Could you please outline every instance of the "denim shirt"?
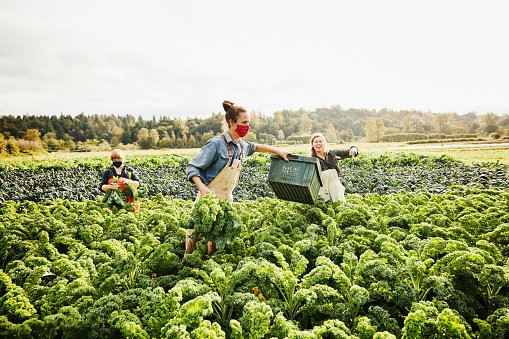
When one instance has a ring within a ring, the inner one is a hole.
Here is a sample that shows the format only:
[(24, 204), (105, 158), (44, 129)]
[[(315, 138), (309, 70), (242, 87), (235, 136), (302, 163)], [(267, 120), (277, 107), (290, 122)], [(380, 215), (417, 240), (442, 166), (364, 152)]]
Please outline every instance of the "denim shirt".
[(191, 160), (187, 168), (187, 179), (191, 181), (193, 176), (199, 176), (204, 184), (209, 184), (219, 173), (226, 165), (229, 159), (229, 154), (227, 144), (231, 145), (233, 156), (238, 159), (242, 160), (256, 151), (256, 143), (245, 141), (241, 139), (236, 143), (234, 143), (229, 133), (226, 130), (222, 135), (218, 135), (208, 140), (204, 147), (200, 151), (195, 158)]

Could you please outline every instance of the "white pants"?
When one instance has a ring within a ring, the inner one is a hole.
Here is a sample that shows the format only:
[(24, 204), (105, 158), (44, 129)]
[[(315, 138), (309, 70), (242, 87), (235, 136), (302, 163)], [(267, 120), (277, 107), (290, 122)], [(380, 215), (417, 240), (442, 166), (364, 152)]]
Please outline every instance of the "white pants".
[(345, 201), (344, 193), (345, 189), (341, 183), (338, 175), (336, 169), (331, 169), (321, 172), (322, 186), (319, 191), (320, 196), (326, 201), (330, 200), (334, 202), (339, 201)]

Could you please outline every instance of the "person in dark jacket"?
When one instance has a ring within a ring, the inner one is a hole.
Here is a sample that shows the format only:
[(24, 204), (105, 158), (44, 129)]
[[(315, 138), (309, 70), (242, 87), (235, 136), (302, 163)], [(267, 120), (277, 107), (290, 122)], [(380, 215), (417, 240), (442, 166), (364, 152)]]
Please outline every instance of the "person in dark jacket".
[[(125, 183), (123, 184), (131, 183), (135, 188), (139, 188), (140, 184), (140, 181), (136, 172), (133, 168), (125, 165), (125, 157), (123, 153), (120, 149), (113, 149), (110, 154), (110, 159), (112, 162), (112, 166), (105, 170), (101, 181), (99, 187), (100, 191), (106, 192), (111, 189), (115, 189), (119, 187), (119, 183)], [(116, 182), (109, 182), (113, 178), (117, 178)]]
[(345, 201), (344, 194), (345, 190), (339, 178), (339, 168), (337, 160), (353, 157), (355, 157), (360, 153), (356, 146), (352, 146), (347, 149), (328, 150), (326, 140), (322, 133), (314, 133), (310, 139), (311, 147), (311, 156), (319, 159), (321, 171), (322, 186), (320, 190), (320, 194), (325, 201)]

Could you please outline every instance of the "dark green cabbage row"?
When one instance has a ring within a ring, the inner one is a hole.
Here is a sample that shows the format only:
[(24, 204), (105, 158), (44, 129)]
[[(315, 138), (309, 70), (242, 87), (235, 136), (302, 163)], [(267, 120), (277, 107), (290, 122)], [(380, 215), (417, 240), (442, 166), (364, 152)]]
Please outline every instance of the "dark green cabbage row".
[[(403, 191), (439, 193), (447, 191), (451, 185), (473, 186), (477, 184), (487, 187), (509, 188), (509, 181), (506, 166), (496, 163), (488, 163), (469, 165), (445, 156), (431, 157), (411, 154), (383, 155), (373, 158), (363, 157), (340, 161), (341, 179), (348, 194), (356, 193), (361, 194), (372, 193), (385, 194)], [(98, 189), (99, 180), (108, 163), (89, 160), (73, 160), (72, 165), (66, 166), (59, 160), (52, 168), (47, 161), (39, 163), (40, 167), (20, 165), (0, 168), (0, 202), (8, 200), (21, 201), (28, 200), (37, 202), (59, 198), (78, 201), (85, 199), (92, 200), (102, 194)], [(159, 194), (172, 198), (193, 199), (196, 192), (195, 187), (186, 180), (185, 171), (189, 160), (188, 156), (173, 156), (134, 157), (128, 161), (137, 171), (143, 183), (142, 194), (149, 198)], [(267, 178), (270, 166), (270, 159), (265, 155), (256, 155), (248, 159), (245, 163), (239, 184), (234, 193), (236, 200), (255, 199), (259, 197), (275, 197), (267, 182)]]

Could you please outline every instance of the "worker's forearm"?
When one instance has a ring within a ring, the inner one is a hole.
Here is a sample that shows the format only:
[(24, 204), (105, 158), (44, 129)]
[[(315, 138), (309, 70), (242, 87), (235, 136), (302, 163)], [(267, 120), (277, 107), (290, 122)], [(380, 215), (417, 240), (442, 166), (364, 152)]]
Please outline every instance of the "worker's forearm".
[(265, 145), (261, 144), (257, 144), (256, 147), (256, 151), (259, 152), (268, 152), (279, 155), (281, 157), (285, 160), (288, 161), (287, 155), (290, 153), (288, 151), (279, 149)]
[(207, 186), (204, 184), (199, 176), (193, 176), (191, 179), (192, 181), (197, 187), (200, 191)]
[(277, 149), (266, 145), (261, 144), (257, 144), (256, 147), (256, 151), (259, 152), (268, 152), (276, 154), (280, 152), (281, 151)]
[(202, 196), (203, 196), (210, 193), (211, 192), (209, 188), (204, 184), (199, 176), (195, 176), (191, 177), (192, 182), (196, 185), (201, 195)]

